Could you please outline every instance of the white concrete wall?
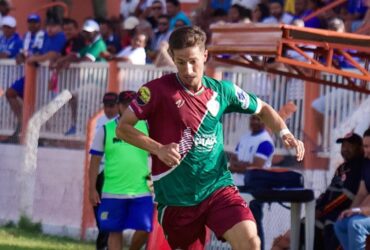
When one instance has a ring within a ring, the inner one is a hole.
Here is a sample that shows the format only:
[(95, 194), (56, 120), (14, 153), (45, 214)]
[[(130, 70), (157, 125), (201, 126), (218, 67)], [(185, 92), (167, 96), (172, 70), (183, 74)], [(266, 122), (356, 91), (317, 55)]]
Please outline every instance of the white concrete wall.
[[(53, 148), (39, 148), (38, 150), (35, 189), (32, 220), (42, 222), (44, 231), (48, 233), (75, 237), (79, 237), (82, 214), (83, 188), (83, 178), (84, 150), (76, 150)], [(6, 222), (10, 220), (17, 221), (19, 217), (19, 208), (20, 188), (17, 179), (21, 170), (22, 159), (23, 150), (22, 146), (14, 145), (0, 144), (0, 222)]]

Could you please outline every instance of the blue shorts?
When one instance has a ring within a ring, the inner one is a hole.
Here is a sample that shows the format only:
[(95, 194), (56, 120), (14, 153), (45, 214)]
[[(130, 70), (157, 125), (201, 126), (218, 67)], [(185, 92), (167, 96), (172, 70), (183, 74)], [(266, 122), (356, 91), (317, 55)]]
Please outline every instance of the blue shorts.
[(154, 205), (153, 200), (151, 196), (145, 196), (147, 197), (131, 198), (122, 199), (114, 198), (102, 198), (100, 203), (98, 211), (98, 222), (100, 226), (100, 231), (111, 232), (120, 232), (126, 229), (130, 229), (143, 231), (150, 232), (152, 231), (152, 225)]
[(24, 90), (25, 77), (20, 77), (22, 78), (17, 79), (11, 86), (10, 88), (14, 89), (17, 93), (19, 97), (23, 98)]

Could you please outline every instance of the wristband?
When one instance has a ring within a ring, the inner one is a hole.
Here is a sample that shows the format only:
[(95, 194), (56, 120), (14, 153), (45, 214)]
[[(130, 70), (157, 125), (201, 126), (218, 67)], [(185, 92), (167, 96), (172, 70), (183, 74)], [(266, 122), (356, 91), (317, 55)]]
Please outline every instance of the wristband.
[(355, 213), (361, 213), (361, 208), (357, 207), (356, 208), (352, 208), (351, 211)]
[(290, 130), (287, 128), (283, 128), (285, 129), (280, 130), (279, 135), (281, 138), (285, 135), (290, 134), (291, 134)]

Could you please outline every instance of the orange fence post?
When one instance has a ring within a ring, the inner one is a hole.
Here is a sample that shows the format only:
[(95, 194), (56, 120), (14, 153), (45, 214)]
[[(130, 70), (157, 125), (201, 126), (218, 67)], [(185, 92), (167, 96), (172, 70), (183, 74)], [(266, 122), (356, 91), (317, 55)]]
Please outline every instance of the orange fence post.
[(23, 109), (22, 122), (21, 139), (22, 143), (24, 142), (26, 129), (29, 121), (33, 114), (35, 110), (36, 94), (36, 88), (37, 70), (35, 66), (26, 63), (25, 66), (25, 81), (24, 88)]
[(119, 72), (118, 63), (115, 61), (111, 61), (109, 62), (109, 66), (108, 81), (107, 92), (114, 92), (118, 93), (120, 91), (118, 78)]
[(316, 154), (318, 145), (317, 141), (319, 133), (319, 125), (317, 120), (314, 114), (314, 111), (311, 105), (314, 100), (319, 97), (320, 89), (320, 85), (312, 83), (305, 82), (305, 90), (304, 113), (304, 137), (303, 141), (305, 146), (305, 150), (304, 167), (306, 169), (324, 169), (328, 168), (328, 159), (324, 158), (318, 157), (317, 152)]
[(88, 173), (89, 169), (90, 161), (89, 151), (95, 134), (96, 122), (99, 117), (104, 113), (102, 109), (95, 113), (89, 120), (87, 126), (87, 130), (85, 146), (85, 157), (83, 187), (83, 201), (82, 212), (81, 229), (81, 233), (80, 235), (81, 239), (85, 239), (86, 235), (86, 231), (88, 227), (93, 226), (95, 221), (94, 216), (93, 210), (89, 200), (89, 177)]

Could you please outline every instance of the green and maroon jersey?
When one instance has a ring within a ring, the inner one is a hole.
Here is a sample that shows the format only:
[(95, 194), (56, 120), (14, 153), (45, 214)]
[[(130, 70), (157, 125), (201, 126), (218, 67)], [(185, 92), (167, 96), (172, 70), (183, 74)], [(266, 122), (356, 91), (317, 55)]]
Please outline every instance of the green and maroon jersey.
[(202, 80), (203, 86), (197, 93), (189, 92), (176, 74), (169, 74), (143, 85), (139, 90), (137, 96), (130, 105), (131, 108), (139, 119), (147, 120), (149, 128), (149, 136), (162, 144), (178, 143), (182, 157), (179, 165), (171, 168), (154, 156), (152, 156), (152, 171), (156, 201), (161, 205), (182, 206), (192, 206), (198, 204), (219, 188), (234, 184), (227, 166), (227, 160), (223, 148), (222, 114), (230, 112), (239, 112), (251, 114), (258, 113), (261, 107), (261, 102), (255, 95), (247, 93), (235, 85), (227, 81), (220, 81), (204, 76)]

